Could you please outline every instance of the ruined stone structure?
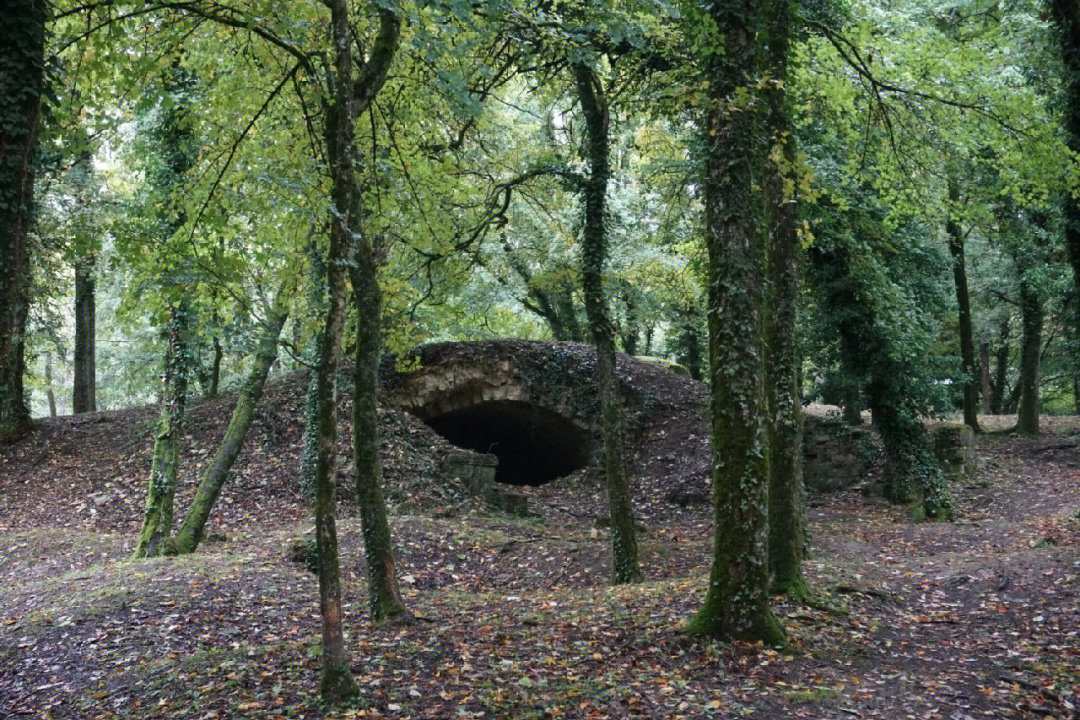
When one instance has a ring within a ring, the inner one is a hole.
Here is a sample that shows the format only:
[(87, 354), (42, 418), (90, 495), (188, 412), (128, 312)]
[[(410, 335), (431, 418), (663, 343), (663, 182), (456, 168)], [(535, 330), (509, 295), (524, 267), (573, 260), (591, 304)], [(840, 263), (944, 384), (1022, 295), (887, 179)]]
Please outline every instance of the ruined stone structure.
[[(414, 415), (465, 452), (446, 458), (443, 474), (458, 479), (476, 495), (495, 506), (524, 512), (524, 498), (498, 489), (497, 484), (538, 485), (591, 466), (600, 447), (599, 402), (593, 384), (594, 351), (588, 345), (514, 340), (432, 344), (417, 349), (406, 361), (407, 372), (384, 367), (383, 403)], [(664, 478), (669, 502), (684, 505), (708, 502), (709, 452), (704, 385), (654, 363), (620, 355), (618, 369), (627, 433), (630, 478)], [(851, 427), (840, 422), (807, 415), (804, 451), (807, 486), (813, 492), (841, 491), (867, 477), (877, 457), (876, 435), (867, 427)]]
[(833, 492), (849, 488), (867, 477), (881, 452), (880, 443), (871, 428), (865, 425), (853, 426), (836, 419), (806, 414), (804, 429), (804, 478), (807, 489), (816, 492)]
[(935, 454), (949, 480), (969, 483), (977, 480), (977, 462), (975, 436), (971, 427), (962, 423), (938, 423), (928, 428)]
[[(599, 435), (598, 402), (592, 387), (592, 358), (589, 346), (508, 340), (470, 343), (452, 343), (424, 346), (414, 353), (420, 368), (409, 373), (393, 373), (385, 384), (385, 403), (417, 416), (457, 446), (498, 457), (497, 477), (500, 482), (535, 485), (571, 473), (592, 461)], [(638, 408), (631, 404), (628, 415), (634, 415)], [(634, 392), (625, 392), (627, 399), (634, 400)]]

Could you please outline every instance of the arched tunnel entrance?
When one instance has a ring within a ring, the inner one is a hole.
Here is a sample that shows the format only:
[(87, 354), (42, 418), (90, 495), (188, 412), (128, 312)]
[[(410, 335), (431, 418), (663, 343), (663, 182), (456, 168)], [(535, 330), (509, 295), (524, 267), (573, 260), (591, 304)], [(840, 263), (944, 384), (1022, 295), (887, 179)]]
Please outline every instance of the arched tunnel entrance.
[(495, 478), (497, 482), (518, 485), (541, 485), (583, 467), (590, 460), (592, 445), (589, 434), (559, 414), (526, 402), (511, 400), (492, 400), (457, 409), (426, 419), (427, 424), (452, 443), (463, 448), (496, 455), (499, 459)]

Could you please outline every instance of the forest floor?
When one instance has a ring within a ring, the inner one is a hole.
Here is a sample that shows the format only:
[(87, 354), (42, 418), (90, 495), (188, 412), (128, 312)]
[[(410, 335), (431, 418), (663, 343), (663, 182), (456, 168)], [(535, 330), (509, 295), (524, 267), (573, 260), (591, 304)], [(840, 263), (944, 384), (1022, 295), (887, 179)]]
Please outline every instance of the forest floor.
[[(609, 535), (595, 519), (604, 512), (603, 491), (578, 477), (527, 490), (536, 518), (520, 519), (465, 506), (393, 515), (392, 525), (404, 598), (418, 621), (384, 628), (367, 621), (359, 521), (348, 511), (340, 521), (348, 648), (361, 695), (352, 707), (327, 713), (318, 704), (319, 626), (316, 579), (284, 551), (308, 522), (298, 497), (281, 495), (289, 468), (266, 466), (246, 498), (228, 495), (217, 538), (189, 557), (131, 561), (144, 472), (126, 470), (123, 437), (146, 428), (148, 411), (99, 414), (65, 455), (54, 441), (47, 460), (34, 446), (0, 461), (0, 569), (0, 718), (919, 718), (1075, 718), (1080, 701), (1080, 418), (1047, 418), (1044, 434), (1030, 440), (994, 433), (979, 438), (980, 474), (974, 485), (953, 487), (960, 511), (956, 522), (911, 524), (903, 511), (852, 492), (812, 497), (809, 516), (814, 556), (805, 564), (809, 580), (831, 610), (777, 600), (774, 606), (787, 630), (789, 646), (783, 650), (690, 639), (678, 631), (702, 600), (710, 558), (711, 525), (707, 503), (651, 518), (640, 539), (647, 583), (610, 587)], [(87, 462), (116, 475), (103, 499)], [(25, 482), (29, 463), (49, 464), (51, 481)], [(54, 423), (51, 432), (72, 432)]]

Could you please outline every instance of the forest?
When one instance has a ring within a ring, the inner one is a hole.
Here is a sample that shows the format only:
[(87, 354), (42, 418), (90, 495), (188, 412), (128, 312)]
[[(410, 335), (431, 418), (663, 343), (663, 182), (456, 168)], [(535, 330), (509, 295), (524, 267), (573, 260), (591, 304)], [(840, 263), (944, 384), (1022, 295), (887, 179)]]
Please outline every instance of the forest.
[(1080, 718), (1080, 0), (4, 0), (0, 15), (0, 718)]

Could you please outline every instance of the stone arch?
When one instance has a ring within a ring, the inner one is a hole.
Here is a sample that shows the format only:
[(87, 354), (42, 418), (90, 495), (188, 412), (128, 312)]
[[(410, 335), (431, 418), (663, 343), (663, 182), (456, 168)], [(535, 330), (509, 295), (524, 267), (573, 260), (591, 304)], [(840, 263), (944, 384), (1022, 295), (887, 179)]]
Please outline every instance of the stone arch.
[(387, 403), (417, 416), (454, 445), (478, 452), (499, 457), (496, 480), (503, 483), (538, 485), (570, 473), (590, 463), (597, 446), (597, 425), (590, 401), (591, 369), (578, 359), (555, 358), (552, 344), (519, 341), (491, 341), (472, 343), (449, 343), (421, 347), (414, 355), (421, 367), (411, 372), (395, 373), (385, 386)]

